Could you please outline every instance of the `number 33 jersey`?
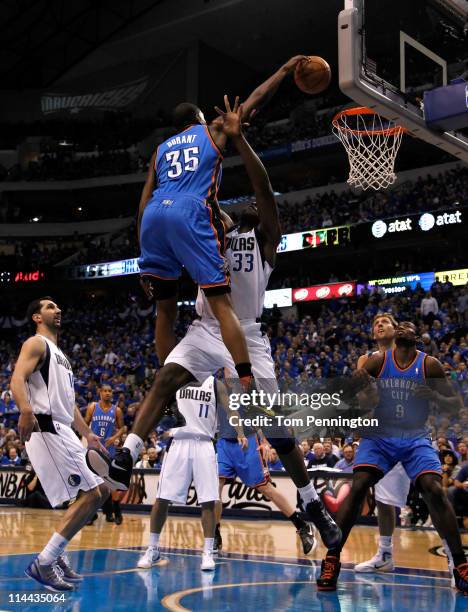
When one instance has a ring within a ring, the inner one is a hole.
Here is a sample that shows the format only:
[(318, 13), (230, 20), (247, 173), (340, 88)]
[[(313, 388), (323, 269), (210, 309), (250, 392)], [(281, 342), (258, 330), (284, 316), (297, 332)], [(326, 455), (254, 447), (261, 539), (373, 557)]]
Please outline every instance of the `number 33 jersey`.
[[(253, 229), (247, 232), (240, 233), (235, 225), (227, 234), (227, 240), (225, 256), (229, 266), (231, 283), (231, 295), (234, 311), (240, 320), (257, 320), (262, 314), (266, 289), (273, 269), (264, 258), (262, 252), (260, 238), (257, 230)], [(197, 296), (196, 307), (197, 314), (204, 318), (214, 318), (203, 292), (199, 291)]]
[(207, 125), (192, 125), (160, 144), (157, 151), (155, 163), (155, 169), (157, 180), (157, 187), (152, 196), (183, 194), (202, 200), (215, 201), (222, 174), (222, 155), (212, 138)]
[(213, 376), (209, 376), (202, 384), (192, 383), (182, 388), (177, 392), (176, 397), (178, 410), (185, 417), (186, 425), (172, 430), (173, 436), (176, 439), (199, 438), (214, 438), (217, 428), (217, 406), (215, 380)]

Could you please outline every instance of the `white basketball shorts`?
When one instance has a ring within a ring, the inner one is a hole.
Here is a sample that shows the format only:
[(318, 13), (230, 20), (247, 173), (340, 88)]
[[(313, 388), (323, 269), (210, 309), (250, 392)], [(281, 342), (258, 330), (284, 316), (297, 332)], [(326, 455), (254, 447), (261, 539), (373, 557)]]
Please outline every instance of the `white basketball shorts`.
[(164, 457), (159, 478), (157, 497), (176, 503), (186, 504), (189, 488), (192, 480), (196, 491), (198, 502), (201, 503), (219, 500), (219, 487), (218, 466), (213, 442), (209, 440), (191, 439), (186, 438), (182, 439), (173, 438), (169, 450)]
[(33, 432), (30, 439), (25, 445), (28, 456), (32, 466), (40, 481), (46, 495), (52, 507), (56, 507), (76, 497), (79, 490), (88, 491), (103, 483), (102, 479), (90, 471), (86, 463), (85, 456), (86, 451), (71, 427), (56, 421), (52, 422), (57, 433), (45, 432)]
[(410, 479), (406, 473), (402, 464), (398, 462), (375, 486), (375, 499), (381, 503), (401, 508), (406, 506), (406, 502), (410, 487)]
[[(176, 346), (166, 359), (165, 364), (176, 363), (188, 370), (197, 380), (201, 382), (221, 368), (227, 368), (231, 373), (233, 378), (237, 378), (235, 367), (231, 356), (224, 344), (217, 324), (201, 320), (195, 320), (184, 337)], [(241, 325), (246, 337), (247, 345), (257, 388), (262, 389), (266, 392), (274, 393), (278, 391), (270, 345), (268, 337), (261, 332), (261, 324), (253, 321), (241, 321)]]

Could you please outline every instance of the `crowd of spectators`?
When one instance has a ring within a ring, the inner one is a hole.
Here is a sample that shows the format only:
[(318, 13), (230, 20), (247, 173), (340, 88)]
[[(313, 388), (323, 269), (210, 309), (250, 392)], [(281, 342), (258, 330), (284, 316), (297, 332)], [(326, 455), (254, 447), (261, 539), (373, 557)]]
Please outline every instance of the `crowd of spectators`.
[[(409, 181), (392, 190), (371, 194), (356, 194), (348, 190), (339, 194), (333, 191), (326, 192), (313, 197), (307, 196), (299, 202), (283, 201), (279, 206), (282, 231), (285, 234), (311, 229), (316, 229), (367, 222), (377, 218), (383, 218), (430, 211), (454, 209), (468, 205), (468, 168), (461, 167), (433, 176), (419, 177), (415, 182)], [(74, 236), (72, 242), (61, 239), (40, 239), (35, 244), (33, 239), (20, 241), (4, 239), (0, 241), (0, 264), (6, 267), (14, 261), (18, 267), (29, 261), (34, 261), (38, 265), (52, 265), (75, 253), (74, 263), (96, 263), (139, 256), (139, 252), (134, 224), (109, 243), (108, 239), (96, 237)], [(283, 274), (281, 281), (274, 281), (275, 287), (288, 286), (298, 286), (299, 279), (286, 279)], [(225, 210), (236, 220), (236, 215), (227, 206)], [(415, 271), (413, 261), (407, 271)], [(6, 219), (7, 213), (3, 209), (4, 214), (2, 218)]]

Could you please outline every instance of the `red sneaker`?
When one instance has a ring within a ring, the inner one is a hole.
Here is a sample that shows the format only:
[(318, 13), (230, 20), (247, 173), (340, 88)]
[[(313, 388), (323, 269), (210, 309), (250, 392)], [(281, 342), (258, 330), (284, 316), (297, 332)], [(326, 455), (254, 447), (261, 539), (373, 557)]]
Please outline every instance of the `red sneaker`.
[(321, 570), (321, 574), (317, 581), (317, 586), (318, 590), (327, 591), (334, 591), (337, 587), (337, 582), (341, 566), (340, 560), (336, 557), (332, 556), (328, 556), (322, 561)]

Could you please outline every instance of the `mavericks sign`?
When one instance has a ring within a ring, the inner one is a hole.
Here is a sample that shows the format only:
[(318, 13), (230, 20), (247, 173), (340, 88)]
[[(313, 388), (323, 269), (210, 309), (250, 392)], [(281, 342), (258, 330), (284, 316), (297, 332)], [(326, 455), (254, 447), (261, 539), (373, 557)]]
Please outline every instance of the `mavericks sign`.
[(44, 115), (59, 112), (77, 113), (84, 110), (105, 111), (117, 111), (128, 106), (137, 100), (137, 99), (146, 88), (148, 83), (148, 78), (144, 77), (136, 81), (128, 83), (112, 88), (90, 93), (79, 94), (53, 93), (46, 94), (41, 97), (41, 109)]

